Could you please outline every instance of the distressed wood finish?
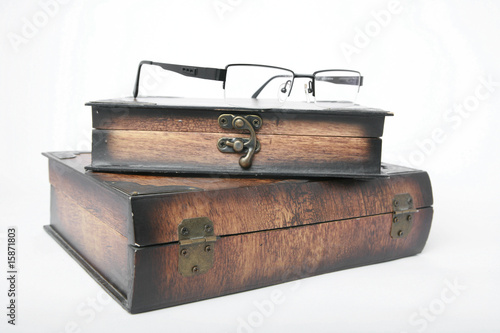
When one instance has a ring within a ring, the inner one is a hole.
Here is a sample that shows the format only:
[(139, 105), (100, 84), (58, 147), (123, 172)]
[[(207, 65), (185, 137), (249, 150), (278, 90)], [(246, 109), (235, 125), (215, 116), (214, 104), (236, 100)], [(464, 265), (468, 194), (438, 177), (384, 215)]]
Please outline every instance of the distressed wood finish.
[[(105, 130), (165, 131), (174, 132), (233, 133), (237, 131), (229, 131), (221, 129), (217, 121), (217, 116), (211, 112), (195, 110), (171, 109), (167, 114), (164, 110), (153, 109), (118, 107), (101, 107), (97, 106), (92, 109), (93, 128)], [(263, 135), (328, 136), (355, 137), (382, 137), (385, 117), (380, 115), (371, 117), (360, 116), (317, 114), (307, 114), (301, 115), (275, 112), (260, 114), (265, 126), (257, 131)], [(227, 110), (240, 115), (241, 111), (236, 112)]]
[(218, 238), (214, 250), (215, 260), (213, 268), (203, 275), (187, 278), (180, 275), (177, 270), (179, 245), (173, 244), (158, 247), (134, 248), (136, 273), (134, 282), (133, 301), (130, 311), (134, 313), (196, 301), (285, 282), (301, 278), (344, 269), (387, 261), (420, 253), (425, 245), (429, 233), (432, 216), (432, 208), (425, 208), (416, 214), (412, 232), (407, 238), (394, 240), (389, 236), (392, 218), (389, 214), (283, 229)]
[(68, 244), (80, 254), (93, 267), (98, 271), (118, 290), (122, 293), (126, 294), (132, 277), (128, 254), (128, 240), (116, 231), (105, 224), (95, 216), (61, 191), (51, 187), (51, 225), (54, 230), (65, 238)]
[(242, 169), (238, 163), (240, 154), (221, 153), (217, 148), (217, 142), (221, 135), (212, 133), (194, 133), (150, 131), (93, 130), (92, 169), (100, 168), (109, 170), (120, 171), (148, 170), (153, 171), (167, 170), (173, 173), (200, 173), (210, 174), (227, 172), (238, 175), (251, 174), (274, 176), (286, 175), (293, 176), (303, 176), (305, 171), (309, 177), (324, 176), (331, 170), (336, 170), (339, 175), (356, 173), (376, 174), (380, 172), (381, 139), (374, 138), (279, 136), (258, 135), (261, 146), (260, 152), (254, 155), (252, 166), (249, 170)]
[[(75, 201), (98, 219), (112, 228), (125, 237), (129, 237), (131, 232), (129, 226), (131, 219), (131, 213), (127, 196), (111, 188), (99, 184), (90, 177), (86, 177), (82, 167), (77, 173), (69, 164), (61, 163), (52, 158), (49, 162), (49, 178), (52, 185)], [(67, 161), (72, 161), (72, 159), (68, 159)]]
[[(50, 162), (51, 182), (104, 222), (129, 238), (130, 244), (148, 245), (178, 241), (177, 227), (182, 219), (204, 216), (213, 220), (220, 235), (243, 233), (302, 225), (392, 212), (392, 198), (398, 193), (411, 193), (416, 208), (431, 206), (433, 201), (430, 181), (426, 172), (416, 172), (406, 168), (391, 167), (384, 170), (384, 174), (391, 177), (390, 181), (383, 178), (368, 181), (340, 179), (326, 181), (298, 179), (292, 180), (233, 178), (171, 177), (148, 175), (135, 175), (104, 173), (86, 173), (83, 167), (89, 160), (89, 154), (82, 154), (74, 159), (66, 159), (63, 164), (53, 158)], [(234, 215), (227, 212), (238, 211), (238, 224), (234, 222)]]
[[(88, 103), (92, 106), (93, 128), (92, 161), (89, 170), (115, 172), (157, 172), (175, 174), (219, 174), (278, 177), (307, 177), (358, 176), (373, 177), (380, 176), (381, 140), (385, 118), (393, 114), (382, 110), (357, 106), (348, 106), (337, 109), (322, 109), (311, 103), (289, 103), (287, 108), (273, 109), (244, 109), (225, 106), (223, 101), (167, 98), (148, 98), (134, 100), (124, 99)], [(223, 137), (250, 137), (245, 131), (222, 129), (217, 122), (220, 114), (257, 115), (262, 118), (262, 125), (255, 131), (262, 149), (254, 155), (251, 167), (247, 169), (241, 168), (238, 162), (243, 153), (237, 154), (220, 152), (217, 147), (218, 140)]]
[[(396, 194), (408, 193), (412, 195), (416, 208), (432, 206), (432, 199), (430, 184), (426, 173), (409, 175), (395, 175), (389, 179), (381, 179), (368, 182), (362, 181), (337, 180), (333, 181), (292, 182), (277, 184), (273, 186), (261, 186), (250, 189), (246, 188), (229, 189), (224, 191), (203, 191), (160, 196), (153, 198), (137, 196), (132, 198), (131, 204), (134, 213), (135, 243), (146, 245), (177, 241), (177, 227), (180, 222), (179, 217), (190, 218), (205, 216), (212, 220), (219, 235), (244, 233), (316, 223), (392, 212), (392, 199)], [(237, 217), (233, 214), (237, 211)]]
[[(136, 313), (233, 293), (323, 273), (395, 259), (419, 253), (423, 249), (431, 226), (433, 201), (430, 182), (426, 172), (393, 166), (383, 167), (384, 174), (391, 177), (366, 180), (341, 180), (202, 178), (170, 177), (154, 175), (135, 175), (85, 172), (84, 167), (90, 158), (90, 154), (48, 153), (50, 178), (52, 186), (51, 225), (45, 228), (69, 254), (128, 311)], [(213, 249), (214, 265), (208, 272), (194, 277), (182, 277), (177, 270), (179, 251), (177, 228), (182, 220), (201, 216), (211, 218), (217, 238)], [(410, 193), (418, 211), (413, 216), (411, 232), (405, 238), (393, 239), (390, 235), (392, 220), (392, 200), (396, 194)]]

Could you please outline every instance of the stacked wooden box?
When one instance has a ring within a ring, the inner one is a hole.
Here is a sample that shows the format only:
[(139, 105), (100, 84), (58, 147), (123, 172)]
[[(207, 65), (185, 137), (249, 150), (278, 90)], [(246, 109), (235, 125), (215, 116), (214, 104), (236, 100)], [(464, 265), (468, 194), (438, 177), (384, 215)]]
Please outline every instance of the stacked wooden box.
[(419, 253), (425, 245), (432, 220), (432, 190), (427, 172), (381, 163), (381, 141), (385, 117), (392, 114), (381, 110), (356, 106), (330, 110), (321, 109), (306, 103), (289, 103), (287, 108), (259, 110), (228, 107), (216, 101), (145, 98), (91, 102), (94, 129), (92, 153), (68, 152), (47, 153), (51, 186), (51, 224), (45, 228), (128, 312), (137, 313), (233, 293), (342, 269), (386, 261)]

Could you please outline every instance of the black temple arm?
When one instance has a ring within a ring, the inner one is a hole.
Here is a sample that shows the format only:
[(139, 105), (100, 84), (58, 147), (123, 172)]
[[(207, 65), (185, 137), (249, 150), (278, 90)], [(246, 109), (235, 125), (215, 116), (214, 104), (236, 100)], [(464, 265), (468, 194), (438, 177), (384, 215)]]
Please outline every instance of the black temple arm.
[(211, 68), (191, 66), (171, 64), (149, 61), (145, 61), (145, 60), (140, 62), (134, 87), (133, 94), (134, 98), (136, 98), (138, 94), (139, 86), (140, 74), (142, 65), (155, 65), (160, 67), (166, 70), (172, 71), (183, 75), (197, 78), (204, 79), (219, 81), (225, 81), (226, 75), (226, 69), (221, 69)]
[(226, 69), (221, 69), (200, 67), (180, 65), (161, 63), (156, 62), (152, 62), (149, 64), (159, 66), (166, 70), (169, 70), (183, 75), (188, 76), (204, 79), (220, 81), (224, 81)]

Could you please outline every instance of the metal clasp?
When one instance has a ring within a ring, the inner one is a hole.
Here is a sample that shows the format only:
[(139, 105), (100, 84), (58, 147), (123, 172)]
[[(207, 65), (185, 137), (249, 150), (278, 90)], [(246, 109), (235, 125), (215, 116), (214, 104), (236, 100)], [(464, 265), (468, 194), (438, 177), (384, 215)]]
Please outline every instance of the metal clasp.
[(241, 116), (236, 116), (229, 114), (221, 114), (218, 119), (219, 126), (224, 129), (229, 129), (248, 130), (251, 138), (233, 138), (225, 137), (218, 139), (217, 146), (220, 152), (227, 153), (246, 153), (246, 155), (241, 157), (239, 161), (240, 166), (245, 169), (249, 168), (252, 163), (253, 154), (260, 152), (260, 144), (256, 137), (255, 130), (259, 129), (262, 125), (262, 119), (258, 116), (253, 115)]
[(413, 214), (419, 211), (414, 208), (414, 204), (413, 199), (410, 194), (406, 193), (404, 194), (399, 194), (394, 196), (392, 203), (393, 209), (394, 209), (392, 217), (391, 234), (391, 238), (403, 238), (407, 236), (411, 230), (413, 225)]

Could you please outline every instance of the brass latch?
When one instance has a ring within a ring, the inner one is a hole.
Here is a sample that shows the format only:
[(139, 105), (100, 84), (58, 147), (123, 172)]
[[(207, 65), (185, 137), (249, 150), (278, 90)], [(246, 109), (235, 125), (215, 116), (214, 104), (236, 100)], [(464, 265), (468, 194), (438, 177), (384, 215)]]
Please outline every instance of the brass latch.
[(193, 276), (205, 273), (213, 267), (216, 237), (214, 233), (213, 222), (204, 216), (199, 218), (185, 219), (178, 225), (178, 234), (180, 246), (179, 249), (179, 257), (178, 270), (181, 275), (186, 276)]
[(248, 115), (244, 116), (228, 114), (221, 114), (218, 119), (219, 126), (224, 129), (248, 130), (251, 138), (233, 138), (225, 137), (218, 139), (217, 146), (220, 152), (227, 153), (245, 153), (246, 155), (241, 157), (239, 161), (240, 166), (245, 169), (249, 168), (252, 163), (252, 159), (254, 154), (260, 151), (260, 144), (256, 137), (255, 131), (259, 129), (262, 125), (262, 120), (259, 116), (253, 115)]
[(407, 236), (411, 230), (413, 225), (413, 214), (419, 211), (414, 208), (414, 204), (413, 199), (410, 194), (406, 193), (404, 194), (399, 194), (395, 196), (392, 202), (393, 209), (394, 209), (392, 217), (391, 234), (391, 238), (403, 238)]

